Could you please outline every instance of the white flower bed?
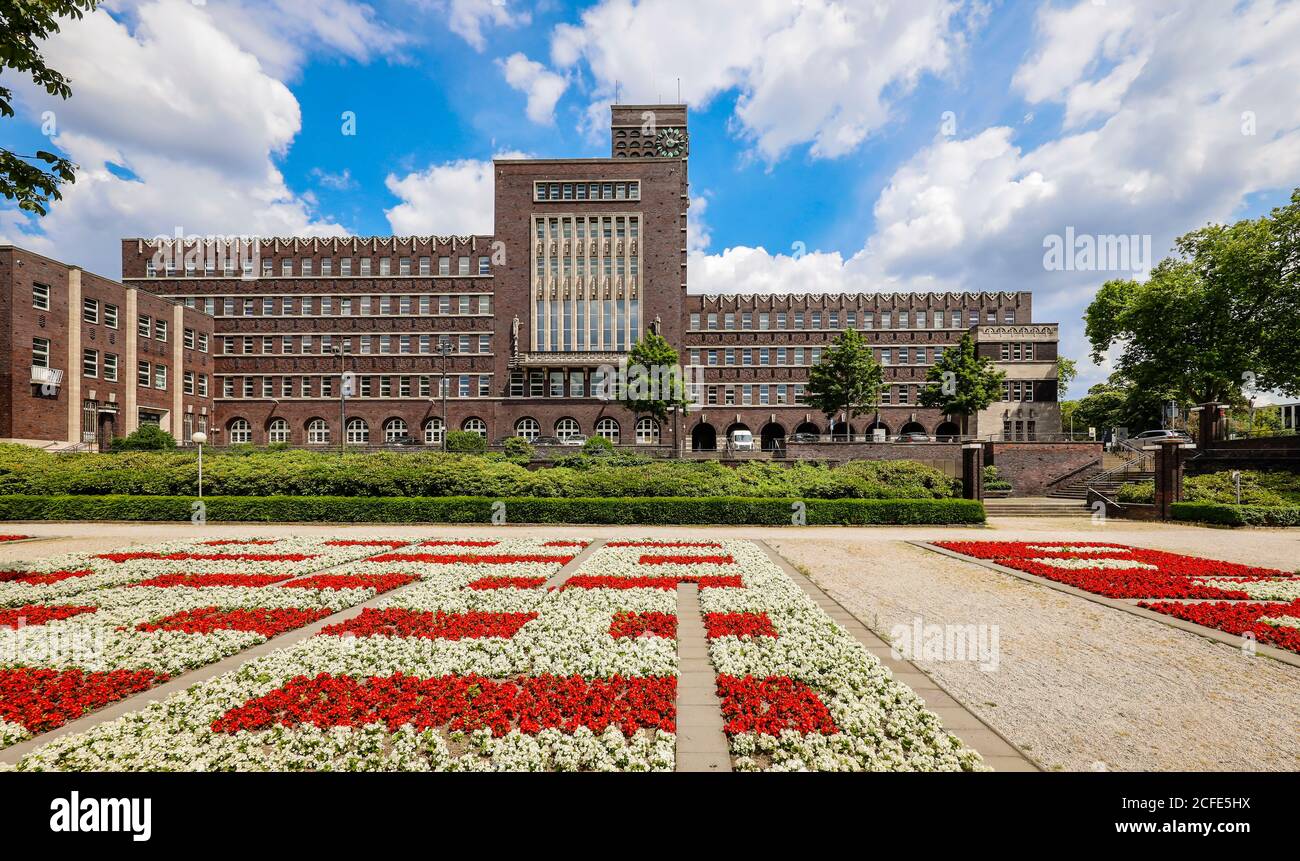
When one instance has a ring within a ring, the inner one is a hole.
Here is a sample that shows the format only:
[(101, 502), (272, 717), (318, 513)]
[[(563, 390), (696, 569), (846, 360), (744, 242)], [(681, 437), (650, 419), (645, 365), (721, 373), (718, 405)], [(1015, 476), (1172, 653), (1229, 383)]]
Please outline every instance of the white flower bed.
[(1092, 570), (1107, 569), (1122, 570), (1141, 569), (1157, 571), (1160, 566), (1131, 559), (1060, 558), (1042, 557), (1044, 558), (1034, 558), (1028, 561), (1046, 566), (1066, 570)]
[(1285, 580), (1263, 580), (1253, 581), (1208, 579), (1202, 581), (1205, 585), (1226, 590), (1237, 590), (1245, 593), (1253, 600), (1289, 602), (1300, 599), (1300, 578)]

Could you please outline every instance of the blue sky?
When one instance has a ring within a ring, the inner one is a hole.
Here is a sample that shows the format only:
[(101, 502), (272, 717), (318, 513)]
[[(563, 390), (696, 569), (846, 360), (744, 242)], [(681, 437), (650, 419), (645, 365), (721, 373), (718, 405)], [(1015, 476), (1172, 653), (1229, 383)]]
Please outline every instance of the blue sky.
[[(1141, 267), (1055, 272), (1043, 267), (1043, 242), (1061, 234), (1149, 236), (1156, 262), (1177, 235), (1204, 223), (1263, 214), (1300, 184), (1299, 8), (1288, 0), (1066, 0), (1042, 4), (985, 0), (603, 0), (525, 3), (514, 0), (206, 0), (114, 0), (82, 22), (71, 22), (45, 46), (50, 61), (73, 78), (74, 98), (64, 104), (16, 83), (18, 118), (0, 122), (0, 144), (18, 150), (57, 148), (81, 164), (80, 180), (41, 222), (0, 208), (0, 238), (116, 277), (119, 237), (167, 233), (292, 235), (487, 232), (491, 227), (490, 158), (499, 153), (568, 157), (608, 155), (607, 106), (617, 87), (627, 101), (675, 101), (678, 77), (691, 111), (692, 238), (691, 289), (750, 292), (844, 290), (1033, 290), (1038, 319), (1061, 322), (1064, 354), (1086, 359), (1080, 316), (1097, 285)], [(1104, 377), (1107, 368), (1084, 361), (1079, 389)], [(356, 135), (341, 133), (346, 110), (356, 114)]]

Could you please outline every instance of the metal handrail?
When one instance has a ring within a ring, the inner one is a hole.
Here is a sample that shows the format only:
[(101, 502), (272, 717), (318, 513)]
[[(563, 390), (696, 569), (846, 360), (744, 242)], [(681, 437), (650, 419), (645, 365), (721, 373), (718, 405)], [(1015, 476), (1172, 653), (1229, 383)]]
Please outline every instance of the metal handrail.
[(1116, 475), (1127, 474), (1134, 472), (1150, 472), (1154, 470), (1154, 464), (1151, 453), (1138, 449), (1126, 441), (1118, 443), (1121, 447), (1133, 453), (1134, 456), (1119, 466), (1099, 473), (1088, 480), (1089, 487), (1095, 483), (1103, 483)]

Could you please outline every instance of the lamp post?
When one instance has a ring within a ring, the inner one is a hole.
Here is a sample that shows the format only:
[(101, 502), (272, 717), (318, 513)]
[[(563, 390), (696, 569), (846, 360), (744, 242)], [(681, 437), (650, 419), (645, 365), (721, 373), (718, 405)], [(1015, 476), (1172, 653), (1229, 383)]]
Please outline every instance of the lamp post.
[(440, 340), (438, 350), (441, 359), (442, 369), (440, 380), (440, 391), (442, 406), (442, 451), (446, 453), (448, 432), (447, 421), (447, 373), (450, 361), (451, 347), (449, 341)]
[(346, 451), (346, 399), (351, 393), (354, 382), (354, 376), (345, 372), (345, 355), (342, 345), (332, 348), (333, 353), (339, 358), (340, 376), (340, 423), (339, 427), (340, 439), (340, 454), (343, 455)]
[(207, 441), (207, 435), (202, 432), (194, 432), (191, 437), (191, 441), (198, 446), (198, 497), (202, 500), (203, 490), (203, 446)]

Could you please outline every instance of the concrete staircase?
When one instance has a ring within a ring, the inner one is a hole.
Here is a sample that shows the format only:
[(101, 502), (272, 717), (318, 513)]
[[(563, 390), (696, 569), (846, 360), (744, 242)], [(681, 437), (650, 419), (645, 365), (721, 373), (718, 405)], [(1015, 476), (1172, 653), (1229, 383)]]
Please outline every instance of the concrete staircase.
[(1090, 473), (1082, 475), (1063, 485), (1048, 490), (1048, 497), (1055, 499), (1068, 499), (1082, 502), (1087, 499), (1089, 488), (1095, 489), (1107, 497), (1114, 499), (1123, 485), (1128, 483), (1147, 482), (1154, 481), (1154, 473), (1149, 471), (1137, 471), (1120, 474), (1113, 473), (1099, 479), (1103, 471), (1099, 469)]
[(990, 517), (1089, 517), (1091, 513), (1082, 499), (1039, 497), (1012, 497), (1001, 499), (984, 499), (985, 510)]

